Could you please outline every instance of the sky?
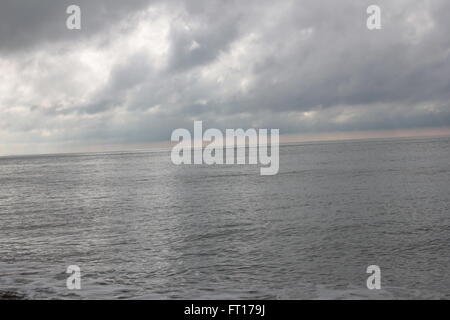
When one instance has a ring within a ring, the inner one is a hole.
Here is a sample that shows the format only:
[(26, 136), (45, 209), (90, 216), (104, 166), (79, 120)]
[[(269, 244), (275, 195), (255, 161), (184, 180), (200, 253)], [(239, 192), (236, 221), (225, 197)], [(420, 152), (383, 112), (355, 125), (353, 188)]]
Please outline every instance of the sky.
[[(1, 0), (0, 5), (0, 155), (80, 151), (112, 146), (117, 148), (170, 140), (172, 131), (177, 128), (193, 129), (194, 120), (203, 120), (203, 128), (276, 128), (286, 136), (352, 137), (361, 132), (396, 132), (449, 134), (450, 120), (450, 2), (446, 0), (350, 0), (243, 1), (223, 0), (159, 1), (137, 0)], [(66, 29), (66, 8), (73, 3), (81, 7), (81, 30)], [(366, 8), (372, 4), (380, 5), (382, 30), (368, 30)]]

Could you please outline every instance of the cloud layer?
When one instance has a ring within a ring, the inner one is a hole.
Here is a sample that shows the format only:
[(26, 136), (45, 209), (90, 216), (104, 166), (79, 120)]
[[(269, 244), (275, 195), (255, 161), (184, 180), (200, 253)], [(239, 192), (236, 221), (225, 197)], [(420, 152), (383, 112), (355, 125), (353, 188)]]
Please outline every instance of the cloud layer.
[(447, 0), (419, 1), (377, 1), (382, 10), (382, 30), (370, 31), (366, 28), (366, 7), (374, 1), (232, 1), (157, 1), (77, 0), (82, 10), (82, 31), (66, 30), (66, 8), (72, 1), (41, 0), (37, 1), (5, 0), (0, 3), (0, 143), (1, 153), (29, 150), (53, 144), (77, 145), (138, 143), (168, 140), (173, 129), (181, 127), (191, 128), (193, 120), (204, 120), (205, 126), (221, 128), (280, 128), (282, 133), (291, 133), (438, 127), (450, 125), (450, 20), (446, 15), (450, 10), (450, 4)]

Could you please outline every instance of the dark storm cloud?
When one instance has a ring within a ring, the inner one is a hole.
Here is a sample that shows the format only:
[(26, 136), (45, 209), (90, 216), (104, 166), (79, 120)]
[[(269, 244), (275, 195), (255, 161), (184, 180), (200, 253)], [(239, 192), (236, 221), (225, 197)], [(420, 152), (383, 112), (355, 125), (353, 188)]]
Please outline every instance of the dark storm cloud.
[(221, 1), (189, 1), (184, 3), (188, 14), (195, 18), (196, 22), (196, 26), (189, 26), (189, 23), (184, 26), (177, 24), (172, 24), (170, 42), (171, 42), (170, 61), (170, 69), (177, 70), (183, 70), (206, 64), (217, 58), (221, 51), (226, 51), (231, 42), (239, 36), (239, 25), (245, 13), (241, 12), (247, 8), (245, 4), (241, 6), (233, 2)]
[[(442, 0), (430, 1), (283, 1), (105, 1), (6, 1), (0, 3), (0, 62), (7, 71), (0, 80), (0, 106), (3, 116), (0, 126), (10, 141), (22, 141), (28, 132), (35, 132), (35, 141), (54, 139), (110, 139), (126, 142), (168, 139), (173, 128), (191, 127), (193, 119), (204, 120), (207, 125), (220, 128), (233, 127), (277, 127), (283, 132), (298, 132), (433, 127), (450, 126), (450, 23), (447, 14), (450, 10), (450, 2)], [(73, 32), (65, 28), (65, 8), (71, 3), (82, 7), (82, 30)], [(382, 10), (382, 30), (370, 31), (366, 28), (366, 9), (369, 4), (379, 4)]]
[[(120, 21), (128, 15), (143, 8), (148, 4), (157, 1), (141, 0), (126, 1), (118, 0), (26, 0), (2, 0), (0, 6), (0, 51), (9, 52), (19, 50), (24, 50), (31, 47), (42, 45), (56, 41), (71, 41), (85, 37), (93, 36)], [(79, 5), (82, 9), (83, 25), (81, 30), (76, 32), (71, 32), (65, 28), (67, 16), (66, 10), (69, 5)]]

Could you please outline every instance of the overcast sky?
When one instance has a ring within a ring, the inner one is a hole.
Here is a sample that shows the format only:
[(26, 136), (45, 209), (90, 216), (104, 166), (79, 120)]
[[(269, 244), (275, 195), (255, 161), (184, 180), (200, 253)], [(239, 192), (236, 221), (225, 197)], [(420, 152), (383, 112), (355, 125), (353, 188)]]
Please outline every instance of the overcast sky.
[[(66, 151), (84, 146), (113, 145), (129, 145), (157, 141), (169, 141), (172, 129), (185, 127), (192, 130), (194, 120), (204, 120), (204, 127), (227, 128), (279, 128), (282, 134), (365, 131), (399, 129), (436, 128), (450, 126), (450, 0), (398, 0), (380, 1), (342, 0), (253, 1), (211, 0), (193, 1), (51, 0), (0, 0), (0, 154)], [(369, 31), (366, 27), (366, 7), (376, 3), (382, 8), (382, 30)], [(82, 8), (82, 30), (67, 30), (66, 25), (66, 7), (75, 3)]]

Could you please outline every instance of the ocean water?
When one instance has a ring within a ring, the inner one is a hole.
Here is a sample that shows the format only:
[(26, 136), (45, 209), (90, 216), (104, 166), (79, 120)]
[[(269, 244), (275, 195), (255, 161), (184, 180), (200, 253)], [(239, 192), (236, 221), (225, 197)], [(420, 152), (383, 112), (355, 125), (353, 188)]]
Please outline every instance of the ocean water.
[[(170, 162), (170, 151), (33, 156), (0, 158), (0, 298), (51, 299), (169, 299), (405, 299), (450, 299), (450, 137), (292, 144), (280, 146), (280, 173), (274, 176), (261, 176), (256, 165), (176, 166)], [(81, 290), (66, 289), (66, 267), (77, 264), (81, 269)], [(373, 263), (381, 268), (381, 290), (368, 290), (366, 268)]]

